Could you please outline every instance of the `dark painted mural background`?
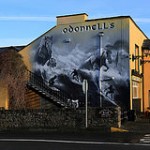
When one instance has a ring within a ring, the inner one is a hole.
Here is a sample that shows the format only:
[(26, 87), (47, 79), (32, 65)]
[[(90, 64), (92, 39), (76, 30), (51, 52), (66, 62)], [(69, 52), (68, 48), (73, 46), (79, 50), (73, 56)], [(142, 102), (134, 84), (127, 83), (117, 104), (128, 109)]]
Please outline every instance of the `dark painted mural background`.
[[(79, 24), (57, 26), (48, 32), (40, 38), (33, 43), (31, 53), (32, 71), (38, 74), (44, 80), (48, 81), (51, 87), (56, 90), (60, 90), (64, 92), (68, 95), (68, 98), (74, 100), (78, 99), (80, 106), (84, 105), (84, 95), (82, 89), (82, 83), (84, 79), (87, 79), (89, 85), (88, 94), (88, 101), (90, 106), (100, 106), (100, 96), (103, 102), (102, 105), (105, 106), (111, 106), (118, 105), (124, 107), (129, 107), (129, 65), (129, 51), (128, 36), (125, 34), (128, 33), (128, 26), (123, 26), (121, 21), (111, 21), (108, 20), (104, 22), (88, 22), (81, 25)], [(100, 42), (99, 32), (103, 32), (104, 34)]]

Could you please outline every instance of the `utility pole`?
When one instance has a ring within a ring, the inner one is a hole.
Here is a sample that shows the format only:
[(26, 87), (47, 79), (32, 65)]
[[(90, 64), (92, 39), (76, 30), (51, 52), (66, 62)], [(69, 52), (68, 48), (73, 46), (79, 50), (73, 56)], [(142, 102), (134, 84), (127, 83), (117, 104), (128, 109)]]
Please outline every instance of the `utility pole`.
[[(99, 32), (99, 54), (101, 59), (102, 51), (103, 53), (102, 43), (102, 39), (104, 35), (104, 33), (103, 32)], [(99, 85), (100, 99), (100, 107), (102, 107), (102, 103), (101, 92), (101, 86), (102, 88), (101, 83), (101, 78), (102, 74), (99, 67)], [(99, 64), (101, 67), (101, 61), (100, 59), (100, 64)]]

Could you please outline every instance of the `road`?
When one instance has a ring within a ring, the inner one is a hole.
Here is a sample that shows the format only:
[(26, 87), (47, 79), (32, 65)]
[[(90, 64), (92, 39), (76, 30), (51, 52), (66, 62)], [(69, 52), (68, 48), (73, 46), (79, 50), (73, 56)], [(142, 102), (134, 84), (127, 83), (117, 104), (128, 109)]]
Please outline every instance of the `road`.
[(77, 141), (59, 140), (49, 140), (31, 139), (0, 139), (0, 150), (101, 150), (110, 150), (132, 150), (148, 150), (150, 149), (150, 145), (148, 144), (128, 143), (124, 143), (106, 142), (100, 142), (82, 141)]

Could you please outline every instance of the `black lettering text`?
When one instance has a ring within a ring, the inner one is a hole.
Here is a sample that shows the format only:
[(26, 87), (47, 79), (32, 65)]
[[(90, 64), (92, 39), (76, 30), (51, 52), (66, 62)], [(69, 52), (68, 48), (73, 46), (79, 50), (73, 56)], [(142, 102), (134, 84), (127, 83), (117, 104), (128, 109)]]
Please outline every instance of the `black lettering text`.
[(73, 32), (73, 28), (70, 24), (69, 26), (69, 31), (70, 33)]

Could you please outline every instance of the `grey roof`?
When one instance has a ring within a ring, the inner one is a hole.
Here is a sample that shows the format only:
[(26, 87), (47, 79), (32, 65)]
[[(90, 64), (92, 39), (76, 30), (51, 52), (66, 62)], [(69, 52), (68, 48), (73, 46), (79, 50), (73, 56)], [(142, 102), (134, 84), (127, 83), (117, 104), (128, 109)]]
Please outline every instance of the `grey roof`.
[(22, 49), (26, 46), (11, 46), (9, 47), (0, 47), (0, 52), (2, 52), (6, 50), (9, 50), (13, 49), (17, 51), (23, 50)]

